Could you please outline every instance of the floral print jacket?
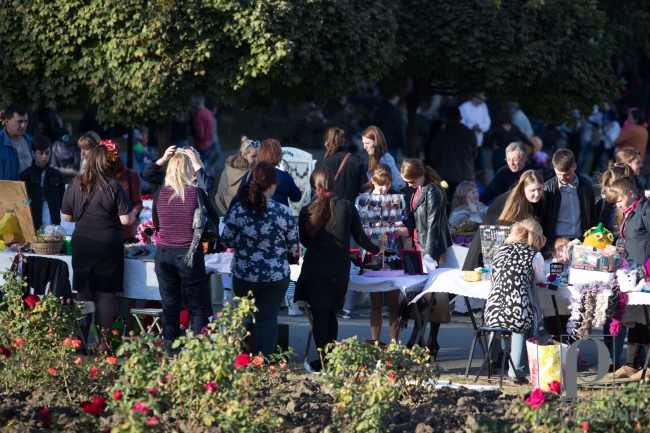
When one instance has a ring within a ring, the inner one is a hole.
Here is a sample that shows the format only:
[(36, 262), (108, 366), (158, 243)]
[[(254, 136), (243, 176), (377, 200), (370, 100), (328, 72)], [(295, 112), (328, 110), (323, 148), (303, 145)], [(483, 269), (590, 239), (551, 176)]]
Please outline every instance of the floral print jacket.
[(261, 218), (252, 218), (252, 211), (243, 210), (240, 203), (235, 204), (224, 216), (224, 228), (221, 237), (222, 244), (229, 248), (234, 248), (234, 255), (231, 267), (232, 274), (242, 280), (250, 282), (270, 282), (282, 280), (290, 275), (290, 270), (287, 258), (287, 252), (299, 253), (299, 240), (298, 229), (291, 211), (288, 207), (273, 200), (267, 200), (267, 210)]

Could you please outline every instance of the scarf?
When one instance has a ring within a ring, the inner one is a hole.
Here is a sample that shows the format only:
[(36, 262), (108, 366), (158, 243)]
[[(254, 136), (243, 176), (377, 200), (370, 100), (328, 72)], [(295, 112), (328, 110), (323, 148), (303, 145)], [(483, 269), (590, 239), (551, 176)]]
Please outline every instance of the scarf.
[(640, 194), (638, 197), (632, 205), (623, 211), (624, 217), (624, 219), (621, 225), (621, 228), (620, 233), (622, 238), (625, 239), (625, 229), (628, 219), (629, 214), (635, 210), (637, 208), (641, 201), (644, 197)]

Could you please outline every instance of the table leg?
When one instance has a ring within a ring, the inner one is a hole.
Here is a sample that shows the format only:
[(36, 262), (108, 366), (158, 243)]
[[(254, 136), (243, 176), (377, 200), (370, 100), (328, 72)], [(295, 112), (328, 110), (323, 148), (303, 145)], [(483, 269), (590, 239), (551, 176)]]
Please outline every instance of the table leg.
[[(646, 358), (641, 378), (641, 383), (645, 379), (646, 371), (648, 367), (649, 362), (650, 358), (650, 347), (646, 346)], [(644, 312), (646, 321), (646, 325), (650, 326), (650, 316), (648, 310), (647, 305), (644, 305)]]
[(471, 308), (469, 297), (464, 296), (464, 300), (466, 304), (475, 335), (475, 337), (478, 341), (480, 347), (484, 358), (486, 357), (486, 351), (482, 341), (481, 336), (480, 338), (481, 333), (478, 328), (475, 317)]
[(557, 323), (557, 328), (561, 333), (562, 327), (561, 322), (559, 316), (559, 312), (556, 300), (556, 296), (555, 295), (551, 295), (551, 297), (554, 309), (556, 321)]
[(135, 299), (129, 298), (128, 299), (128, 311), (127, 316), (126, 331), (126, 335), (129, 336), (130, 332), (133, 331), (134, 327), (134, 317), (130, 312), (131, 310), (135, 308)]

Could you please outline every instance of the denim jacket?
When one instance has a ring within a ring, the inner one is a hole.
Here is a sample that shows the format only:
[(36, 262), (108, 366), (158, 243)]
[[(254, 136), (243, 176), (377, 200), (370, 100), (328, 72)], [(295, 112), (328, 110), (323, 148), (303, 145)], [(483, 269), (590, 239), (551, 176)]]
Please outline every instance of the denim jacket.
[[(14, 147), (6, 131), (6, 127), (0, 131), (0, 180), (9, 180), (18, 181), (20, 172), (20, 163), (17, 152)], [(24, 137), (31, 150), (31, 146), (33, 137), (25, 133)]]

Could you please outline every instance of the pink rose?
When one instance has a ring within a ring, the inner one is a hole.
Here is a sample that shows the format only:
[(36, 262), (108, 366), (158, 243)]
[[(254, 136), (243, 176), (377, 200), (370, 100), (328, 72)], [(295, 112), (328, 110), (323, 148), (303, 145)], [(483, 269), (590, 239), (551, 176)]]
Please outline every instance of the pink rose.
[(558, 395), (562, 394), (561, 393), (561, 383), (558, 381), (553, 381), (548, 384), (548, 385), (550, 392), (552, 392)]
[(525, 398), (525, 403), (529, 405), (532, 409), (537, 409), (545, 402), (545, 398), (544, 394), (542, 390), (538, 388), (536, 388), (529, 396), (526, 400)]

